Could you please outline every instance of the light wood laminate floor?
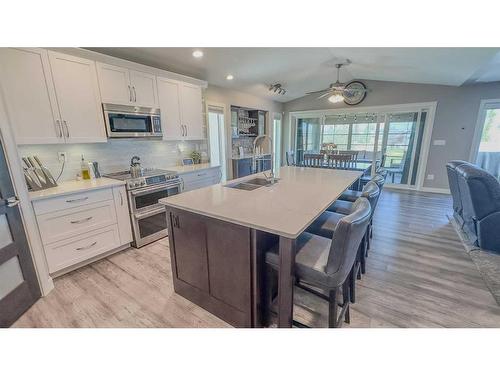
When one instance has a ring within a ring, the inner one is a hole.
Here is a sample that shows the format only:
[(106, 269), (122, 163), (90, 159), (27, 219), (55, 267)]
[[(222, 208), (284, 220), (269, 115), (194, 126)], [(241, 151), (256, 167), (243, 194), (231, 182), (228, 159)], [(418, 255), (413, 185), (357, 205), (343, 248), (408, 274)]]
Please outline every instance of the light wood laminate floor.
[[(385, 189), (380, 199), (374, 222), (374, 236), (367, 263), (367, 272), (357, 284), (357, 301), (351, 308), (351, 324), (344, 327), (500, 327), (500, 310), (474, 265), (464, 250), (446, 215), (451, 209), (451, 198), (445, 195), (397, 191)], [(229, 327), (226, 323), (180, 296), (176, 295), (173, 290), (168, 241), (165, 239), (139, 249), (126, 250), (54, 280), (56, 289), (40, 300), (15, 323), (14, 327)], [(298, 294), (294, 311), (298, 320), (320, 327), (326, 327), (327, 305), (321, 300), (305, 300)]]

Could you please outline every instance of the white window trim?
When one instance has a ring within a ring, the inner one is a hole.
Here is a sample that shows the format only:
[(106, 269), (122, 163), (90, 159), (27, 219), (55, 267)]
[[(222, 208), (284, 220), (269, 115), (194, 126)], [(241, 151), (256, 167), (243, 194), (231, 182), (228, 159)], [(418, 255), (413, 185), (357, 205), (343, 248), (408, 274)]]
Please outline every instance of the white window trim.
[(479, 149), (483, 130), (486, 111), (488, 109), (500, 108), (500, 99), (483, 99), (480, 103), (472, 142), (471, 148), (469, 156), (469, 162), (475, 163)]

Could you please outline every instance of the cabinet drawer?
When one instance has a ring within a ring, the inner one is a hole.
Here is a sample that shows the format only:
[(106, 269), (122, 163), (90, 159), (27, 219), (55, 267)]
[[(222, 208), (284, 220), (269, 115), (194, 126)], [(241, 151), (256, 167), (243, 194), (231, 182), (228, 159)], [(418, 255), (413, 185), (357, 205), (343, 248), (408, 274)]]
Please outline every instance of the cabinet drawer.
[(55, 272), (84, 261), (103, 253), (116, 248), (120, 246), (119, 241), (119, 233), (117, 225), (113, 225), (108, 227), (97, 230), (66, 240), (54, 243), (45, 247), (45, 251), (50, 273)]
[(38, 215), (72, 208), (108, 200), (113, 200), (112, 189), (108, 188), (106, 189), (102, 189), (89, 191), (46, 199), (33, 202), (34, 211)]
[(185, 184), (188, 183), (198, 180), (212, 178), (219, 178), (220, 174), (220, 168), (211, 168), (209, 169), (201, 170), (194, 172), (187, 173), (183, 174), (180, 176), (183, 180)]
[(97, 229), (117, 223), (114, 200), (100, 202), (71, 209), (53, 212), (37, 216), (40, 233), (44, 244), (47, 244), (62, 240)]

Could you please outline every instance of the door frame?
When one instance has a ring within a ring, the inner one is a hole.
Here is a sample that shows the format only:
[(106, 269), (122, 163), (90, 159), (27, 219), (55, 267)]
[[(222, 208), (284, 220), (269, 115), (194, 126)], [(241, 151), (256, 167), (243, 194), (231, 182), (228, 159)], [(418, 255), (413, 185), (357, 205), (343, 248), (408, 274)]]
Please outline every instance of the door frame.
[(500, 108), (500, 98), (498, 99), (485, 99), (481, 100), (478, 112), (476, 119), (476, 123), (473, 137), (470, 151), (469, 156), (469, 162), (475, 164), (479, 150), (480, 144), (481, 139), (483, 130), (486, 111), (491, 106), (498, 103), (498, 108)]
[(4, 152), (15, 192), (20, 202), (19, 206), (21, 218), (25, 231), (40, 288), (43, 296), (47, 295), (55, 286), (49, 272), (38, 227), (21, 166), (19, 154), (11, 126), (10, 117), (7, 110), (2, 82), (0, 76), (0, 137), (2, 137), (4, 148)]
[[(226, 104), (217, 102), (210, 101), (206, 101), (205, 104), (206, 131), (207, 139), (207, 146), (210, 153), (209, 125), (209, 107), (214, 107), (221, 108), (223, 113), (224, 119), (222, 126), (223, 126), (222, 133), (220, 131), (219, 134), (223, 136), (219, 141), (222, 153), (223, 153), (221, 169), (221, 182), (225, 182), (228, 177), (229, 167), (228, 148), (228, 140), (227, 117), (228, 112)], [(230, 125), (228, 130), (231, 131)]]
[(390, 105), (370, 106), (366, 106), (343, 108), (296, 111), (288, 112), (289, 140), (288, 144), (296, 148), (296, 128), (298, 118), (321, 118), (322, 116), (348, 113), (369, 112), (375, 112), (379, 115), (384, 115), (392, 113), (402, 112), (421, 111), (426, 108), (428, 114), (426, 120), (424, 132), (422, 140), (422, 146), (420, 154), (420, 159), (418, 165), (419, 169), (417, 175), (415, 186), (406, 186), (390, 185), (391, 188), (399, 189), (424, 191), (425, 174), (427, 169), (427, 166), (436, 111), (438, 102), (432, 101), (430, 102), (422, 102)]

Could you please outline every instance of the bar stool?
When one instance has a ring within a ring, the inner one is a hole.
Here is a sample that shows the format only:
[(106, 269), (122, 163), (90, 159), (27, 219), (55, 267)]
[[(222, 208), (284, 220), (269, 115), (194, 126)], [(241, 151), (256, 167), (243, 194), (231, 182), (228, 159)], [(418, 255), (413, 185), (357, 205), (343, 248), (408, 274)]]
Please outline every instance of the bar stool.
[[(350, 215), (342, 216), (335, 226), (335, 230), (330, 239), (307, 232), (303, 232), (296, 240), (296, 254), (294, 272), (296, 286), (329, 302), (329, 314), (328, 319), (330, 328), (341, 327), (343, 319), (346, 323), (350, 323), (349, 299), (349, 286), (347, 280), (357, 256), (359, 247), (364, 236), (368, 225), (371, 211), (370, 204), (366, 198), (360, 198), (353, 207), (353, 211)], [(265, 254), (267, 282), (265, 286), (267, 295), (266, 312), (270, 313), (273, 292), (269, 282), (273, 277), (273, 271), (279, 270), (278, 244)], [(301, 323), (294, 321), (295, 326), (307, 327)], [(342, 291), (342, 301), (337, 297)]]

